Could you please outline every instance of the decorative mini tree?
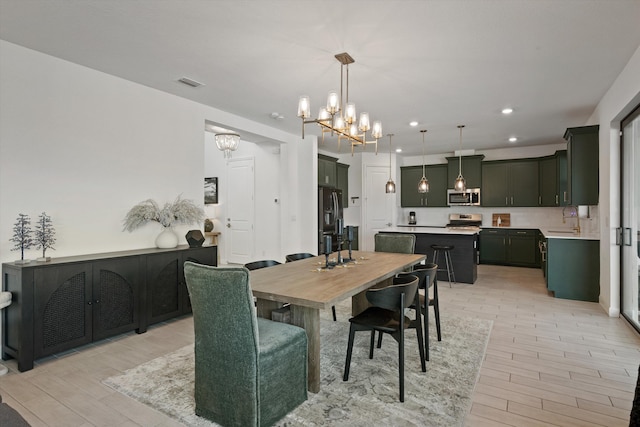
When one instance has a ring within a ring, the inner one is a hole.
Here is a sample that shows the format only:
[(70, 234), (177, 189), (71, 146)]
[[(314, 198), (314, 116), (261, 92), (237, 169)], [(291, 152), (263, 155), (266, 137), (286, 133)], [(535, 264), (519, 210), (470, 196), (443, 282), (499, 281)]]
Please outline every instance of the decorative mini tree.
[(21, 250), (21, 259), (16, 261), (17, 264), (24, 264), (30, 262), (30, 260), (24, 260), (24, 250), (33, 246), (32, 231), (30, 227), (30, 219), (28, 215), (20, 213), (15, 224), (13, 229), (14, 233), (10, 241), (15, 243), (14, 247), (10, 250)]
[(37, 259), (37, 261), (49, 261), (51, 257), (46, 257), (45, 253), (47, 249), (55, 250), (53, 245), (56, 241), (55, 236), (55, 230), (52, 224), (51, 217), (44, 212), (38, 217), (38, 222), (36, 226), (35, 237), (37, 249), (42, 249), (42, 257)]

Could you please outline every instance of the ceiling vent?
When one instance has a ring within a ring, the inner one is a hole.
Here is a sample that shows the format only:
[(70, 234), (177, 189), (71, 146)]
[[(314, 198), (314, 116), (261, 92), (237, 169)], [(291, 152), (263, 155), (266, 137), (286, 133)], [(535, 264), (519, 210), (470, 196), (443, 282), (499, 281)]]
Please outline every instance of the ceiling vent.
[(186, 77), (183, 77), (178, 80), (178, 81), (184, 84), (195, 88), (196, 87), (203, 86), (204, 84), (194, 80), (190, 79)]

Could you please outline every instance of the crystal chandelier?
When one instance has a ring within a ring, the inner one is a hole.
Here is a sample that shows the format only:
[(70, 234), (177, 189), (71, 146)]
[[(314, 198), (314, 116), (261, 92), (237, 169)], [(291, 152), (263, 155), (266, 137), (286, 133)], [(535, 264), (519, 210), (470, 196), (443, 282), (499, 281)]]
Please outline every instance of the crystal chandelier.
[(395, 193), (396, 191), (396, 186), (393, 180), (392, 179), (392, 170), (391, 159), (392, 161), (391, 154), (392, 153), (391, 140), (393, 134), (388, 134), (390, 147), (389, 152), (390, 161), (389, 162), (389, 179), (386, 184), (385, 187), (385, 192), (388, 193)]
[(466, 126), (462, 125), (461, 125), (456, 126), (460, 129), (460, 140), (459, 163), (459, 174), (455, 181), (454, 185), (454, 189), (458, 191), (466, 191), (466, 182), (463, 176), (462, 175), (461, 158), (462, 150), (462, 129)]
[[(317, 119), (310, 119), (310, 98), (302, 95), (299, 100), (297, 116), (302, 119), (302, 138), (304, 138), (304, 125), (311, 123), (317, 123), (322, 128), (322, 143), (326, 132), (338, 136), (338, 150), (340, 146), (340, 141), (344, 139), (351, 144), (352, 155), (356, 145), (363, 146), (374, 142), (376, 155), (378, 139), (382, 137), (382, 126), (380, 121), (375, 121), (371, 124), (368, 112), (362, 112), (357, 123), (355, 104), (349, 101), (349, 64), (356, 62), (347, 52), (334, 55), (341, 64), (341, 71), (340, 94), (335, 91), (329, 92), (326, 108), (321, 106)], [(371, 140), (366, 140), (366, 133), (371, 129)], [(346, 90), (343, 99), (343, 86)]]
[(421, 179), (419, 183), (418, 184), (418, 193), (428, 193), (429, 191), (429, 183), (426, 177), (425, 172), (425, 135), (427, 131), (428, 130), (421, 130), (420, 132), (422, 133), (423, 137), (423, 143), (422, 164), (423, 174)]
[(215, 140), (217, 147), (220, 151), (224, 151), (224, 158), (231, 158), (231, 152), (236, 150), (239, 144), (240, 138), (239, 134), (233, 133), (216, 133), (215, 136)]

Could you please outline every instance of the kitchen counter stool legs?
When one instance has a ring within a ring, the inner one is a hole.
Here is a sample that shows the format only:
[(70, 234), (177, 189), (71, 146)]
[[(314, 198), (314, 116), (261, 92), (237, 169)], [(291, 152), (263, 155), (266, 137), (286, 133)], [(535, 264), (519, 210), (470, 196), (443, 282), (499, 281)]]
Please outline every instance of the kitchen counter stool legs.
[[(431, 245), (431, 247), (434, 251), (433, 259), (432, 263), (440, 265), (438, 261), (440, 253), (441, 251), (444, 256), (447, 274), (448, 279), (450, 288), (452, 283), (455, 283), (455, 275), (452, 262), (450, 253), (454, 248), (454, 246), (448, 245)], [(445, 268), (438, 268), (438, 271), (445, 271)]]

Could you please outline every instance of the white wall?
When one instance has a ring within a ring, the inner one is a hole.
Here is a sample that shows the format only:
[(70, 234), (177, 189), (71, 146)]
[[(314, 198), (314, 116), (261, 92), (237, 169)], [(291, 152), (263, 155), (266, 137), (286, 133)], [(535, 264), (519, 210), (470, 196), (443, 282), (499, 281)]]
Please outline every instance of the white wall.
[(610, 316), (620, 316), (620, 249), (615, 244), (615, 229), (620, 226), (620, 121), (632, 111), (634, 107), (640, 104), (640, 46), (629, 61), (614, 83), (601, 100), (586, 125), (599, 124), (599, 166), (600, 190), (599, 199), (602, 219), (600, 226), (600, 263), (601, 267), (600, 276), (601, 289), (599, 302)]
[[(34, 221), (43, 210), (52, 217), (57, 239), (54, 249), (46, 253), (53, 257), (152, 247), (160, 228), (152, 223), (130, 233), (122, 231), (122, 220), (127, 211), (137, 202), (151, 197), (161, 203), (173, 200), (178, 194), (203, 204), (203, 179), (205, 175), (205, 120), (280, 142), (286, 146), (294, 146), (295, 160), (283, 157), (289, 150), (282, 150), (278, 156), (272, 152), (273, 146), (254, 145), (256, 157), (265, 157), (256, 166), (256, 182), (276, 182), (261, 194), (260, 203), (267, 205), (275, 195), (293, 202), (293, 209), (300, 213), (294, 223), (277, 218), (277, 206), (260, 223), (258, 244), (261, 251), (271, 252), (273, 221), (275, 216), (278, 247), (282, 250), (282, 228), (293, 229), (294, 246), (315, 246), (315, 234), (310, 238), (308, 228), (315, 230), (316, 215), (308, 216), (310, 208), (297, 206), (295, 201), (306, 200), (313, 206), (315, 197), (308, 198), (309, 188), (315, 188), (314, 172), (301, 174), (295, 186), (283, 180), (283, 174), (289, 174), (290, 165), (296, 162), (298, 169), (315, 171), (314, 140), (301, 141), (299, 137), (187, 100), (0, 40), (0, 234), (0, 261), (6, 262), (18, 259), (20, 254), (10, 251), (13, 225), (19, 213), (29, 214)], [(183, 236), (189, 228), (204, 228), (202, 224), (178, 227), (178, 235)], [(34, 248), (25, 253), (26, 258), (36, 258), (40, 252)], [(209, 155), (222, 157), (222, 152), (208, 151)]]

